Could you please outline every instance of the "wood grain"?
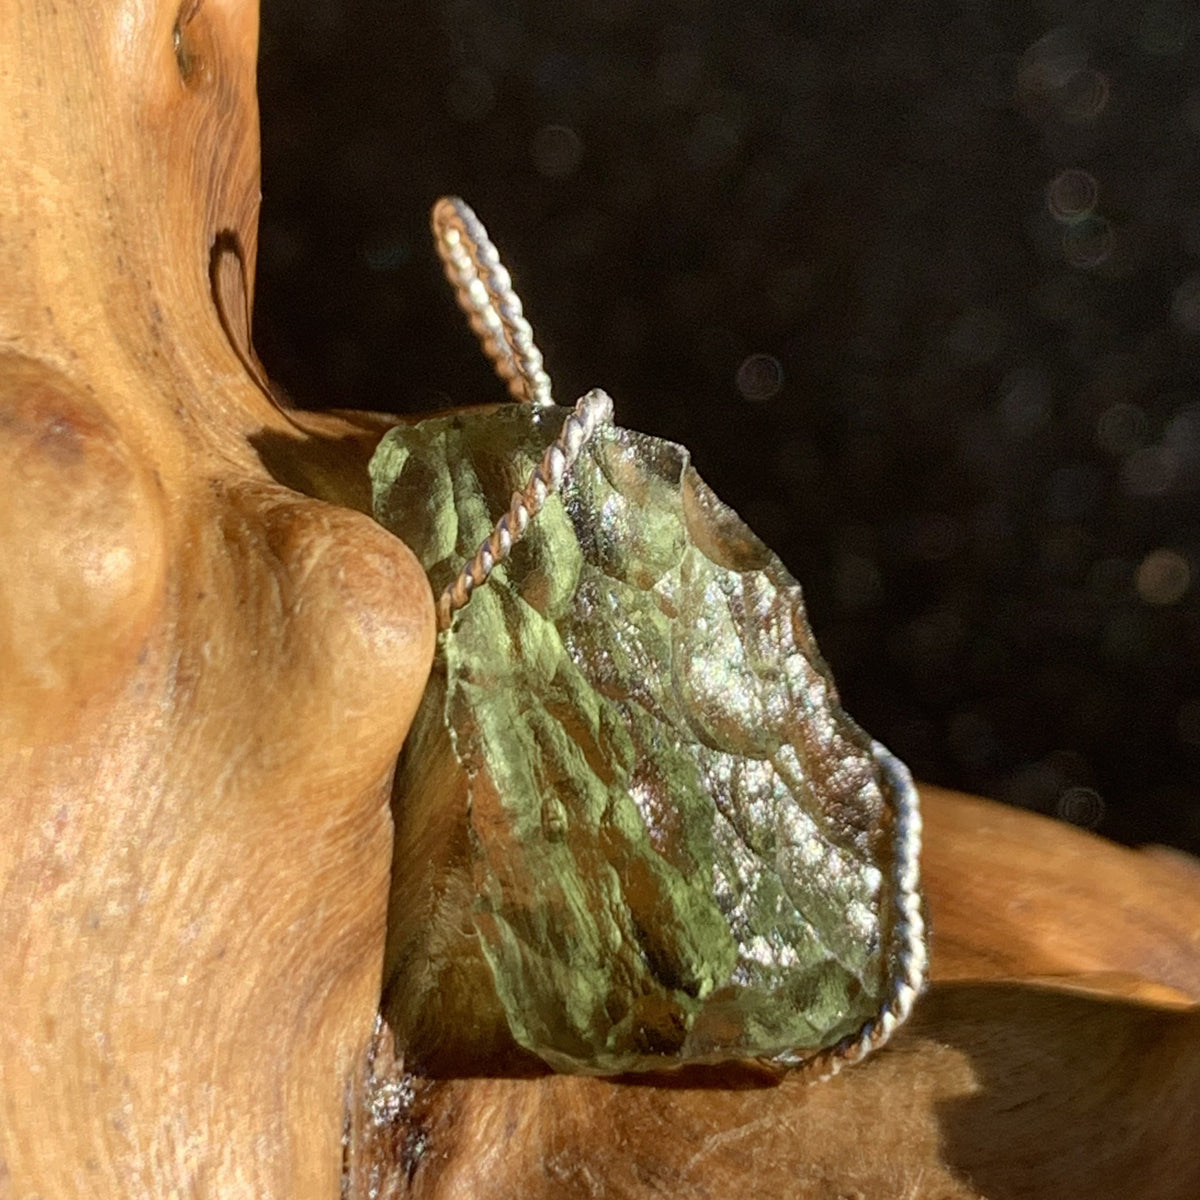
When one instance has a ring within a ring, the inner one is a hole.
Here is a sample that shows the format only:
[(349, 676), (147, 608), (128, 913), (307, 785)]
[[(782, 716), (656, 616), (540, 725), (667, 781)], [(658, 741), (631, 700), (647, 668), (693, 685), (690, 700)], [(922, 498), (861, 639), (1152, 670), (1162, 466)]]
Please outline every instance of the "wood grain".
[(1200, 869), (1185, 856), (1125, 849), (1044, 818), (935, 788), (923, 788), (928, 851), (924, 859), (933, 931), (932, 986), (910, 1024), (888, 1049), (823, 1084), (738, 1070), (669, 1082), (554, 1077), (429, 1080), (406, 1075), (380, 1033), (364, 1105), (379, 1118), (359, 1125), (350, 1194), (426, 1200), (491, 1200), (516, 1195), (541, 1200), (643, 1200), (664, 1196), (711, 1200), (750, 1193), (760, 1200), (984, 1200), (1124, 1199), (1189, 1200), (1200, 1193), (1195, 1131), (1200, 1125), (1200, 1005), (1194, 991), (1200, 959)]
[(345, 1103), (378, 1006), (390, 854), (389, 779), (432, 655), (432, 603), (423, 574), (402, 545), (346, 503), (364, 503), (366, 423), (327, 418), (302, 426), (264, 391), (249, 332), (259, 191), (255, 64), (258, 4), (234, 0), (107, 0), (102, 4), (9, 0), (0, 5), (0, 461), (6, 492), (0, 515), (0, 1197), (332, 1197), (338, 1193)]
[(1015, 980), (1174, 1007), (1200, 1006), (1200, 864), (1187, 855), (1162, 849), (1130, 850), (1051, 819), (925, 785), (920, 789), (927, 823), (923, 867), (935, 931), (933, 978), (938, 982)]

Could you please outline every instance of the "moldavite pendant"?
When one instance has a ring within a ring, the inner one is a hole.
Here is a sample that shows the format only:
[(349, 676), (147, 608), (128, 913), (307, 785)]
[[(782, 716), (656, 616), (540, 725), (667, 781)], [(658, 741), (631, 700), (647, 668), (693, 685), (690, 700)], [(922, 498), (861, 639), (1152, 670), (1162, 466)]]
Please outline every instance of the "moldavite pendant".
[(484, 229), (460, 200), (441, 200), (434, 210), (434, 232), (459, 298), (519, 404), (434, 418), (389, 432), (371, 464), (377, 518), (409, 543), (441, 593), (439, 653), (396, 780), (397, 853), (388, 952), (388, 1016), (411, 1057), (435, 1069), (493, 1069), (519, 1047), (563, 1071), (609, 1073), (754, 1057), (831, 1071), (879, 1046), (907, 1015), (923, 981), (926, 956), (918, 886), (919, 812), (908, 771), (846, 717), (807, 624), (800, 589), (775, 555), (701, 482), (682, 447), (613, 426), (607, 396), (589, 392), (572, 411), (554, 406), (530, 329)]

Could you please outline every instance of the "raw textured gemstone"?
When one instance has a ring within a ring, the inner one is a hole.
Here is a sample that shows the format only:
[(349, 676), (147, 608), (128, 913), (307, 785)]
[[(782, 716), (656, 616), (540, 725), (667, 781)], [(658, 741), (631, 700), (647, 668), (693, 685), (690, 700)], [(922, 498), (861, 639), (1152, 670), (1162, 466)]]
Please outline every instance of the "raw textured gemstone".
[[(522, 541), (441, 635), (434, 673), (400, 768), (396, 791), (397, 845), (387, 966), (389, 1015), (413, 1058), (462, 1070), (482, 1069), (514, 1043), (559, 1070), (600, 1073), (785, 1054), (828, 1046), (876, 1015), (888, 977), (890, 820), (869, 738), (845, 715), (807, 624), (800, 589), (774, 554), (699, 479), (682, 447), (608, 425), (598, 432)], [(389, 432), (372, 462), (376, 516), (413, 547), (438, 593), (475, 551), (560, 429), (568, 410), (510, 405), (427, 420)]]

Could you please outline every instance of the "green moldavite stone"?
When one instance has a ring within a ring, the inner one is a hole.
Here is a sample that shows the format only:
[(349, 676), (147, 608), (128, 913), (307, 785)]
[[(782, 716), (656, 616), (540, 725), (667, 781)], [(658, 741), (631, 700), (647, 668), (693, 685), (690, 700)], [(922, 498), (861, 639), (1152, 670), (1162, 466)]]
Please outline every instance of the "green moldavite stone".
[[(887, 978), (889, 821), (869, 738), (846, 716), (808, 628), (800, 588), (777, 558), (699, 478), (681, 446), (607, 426), (599, 431), (518, 546), (441, 635), (435, 670), (401, 765), (396, 791), (397, 849), (388, 961), (390, 1014), (415, 1057), (467, 1066), (513, 1042), (561, 1071), (604, 1073), (817, 1050), (856, 1030), (879, 1010)], [(418, 554), (437, 594), (473, 554), (561, 428), (568, 410), (515, 405), (423, 421), (388, 433), (372, 462), (376, 516)]]

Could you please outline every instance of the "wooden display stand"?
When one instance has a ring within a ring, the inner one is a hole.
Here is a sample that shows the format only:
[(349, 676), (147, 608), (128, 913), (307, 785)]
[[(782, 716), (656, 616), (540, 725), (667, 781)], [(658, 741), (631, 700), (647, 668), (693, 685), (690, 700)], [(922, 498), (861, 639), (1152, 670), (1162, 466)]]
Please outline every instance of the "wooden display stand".
[(1197, 1197), (1200, 1187), (1200, 868), (1181, 855), (1122, 850), (1060, 825), (933, 789), (926, 790), (934, 984), (911, 1027), (888, 1051), (826, 1084), (767, 1080), (749, 1071), (655, 1083), (564, 1078), (411, 1080), (390, 1060), (387, 1036), (375, 1036), (391, 851), (388, 780), (433, 655), (433, 608), (424, 576), (405, 547), (367, 518), (366, 460), (387, 419), (285, 412), (272, 398), (249, 335), (259, 191), (255, 0), (4, 0), (0, 19), (0, 709), (0, 1197), (239, 1197), (328, 1200), (338, 1196), (535, 1197)]

